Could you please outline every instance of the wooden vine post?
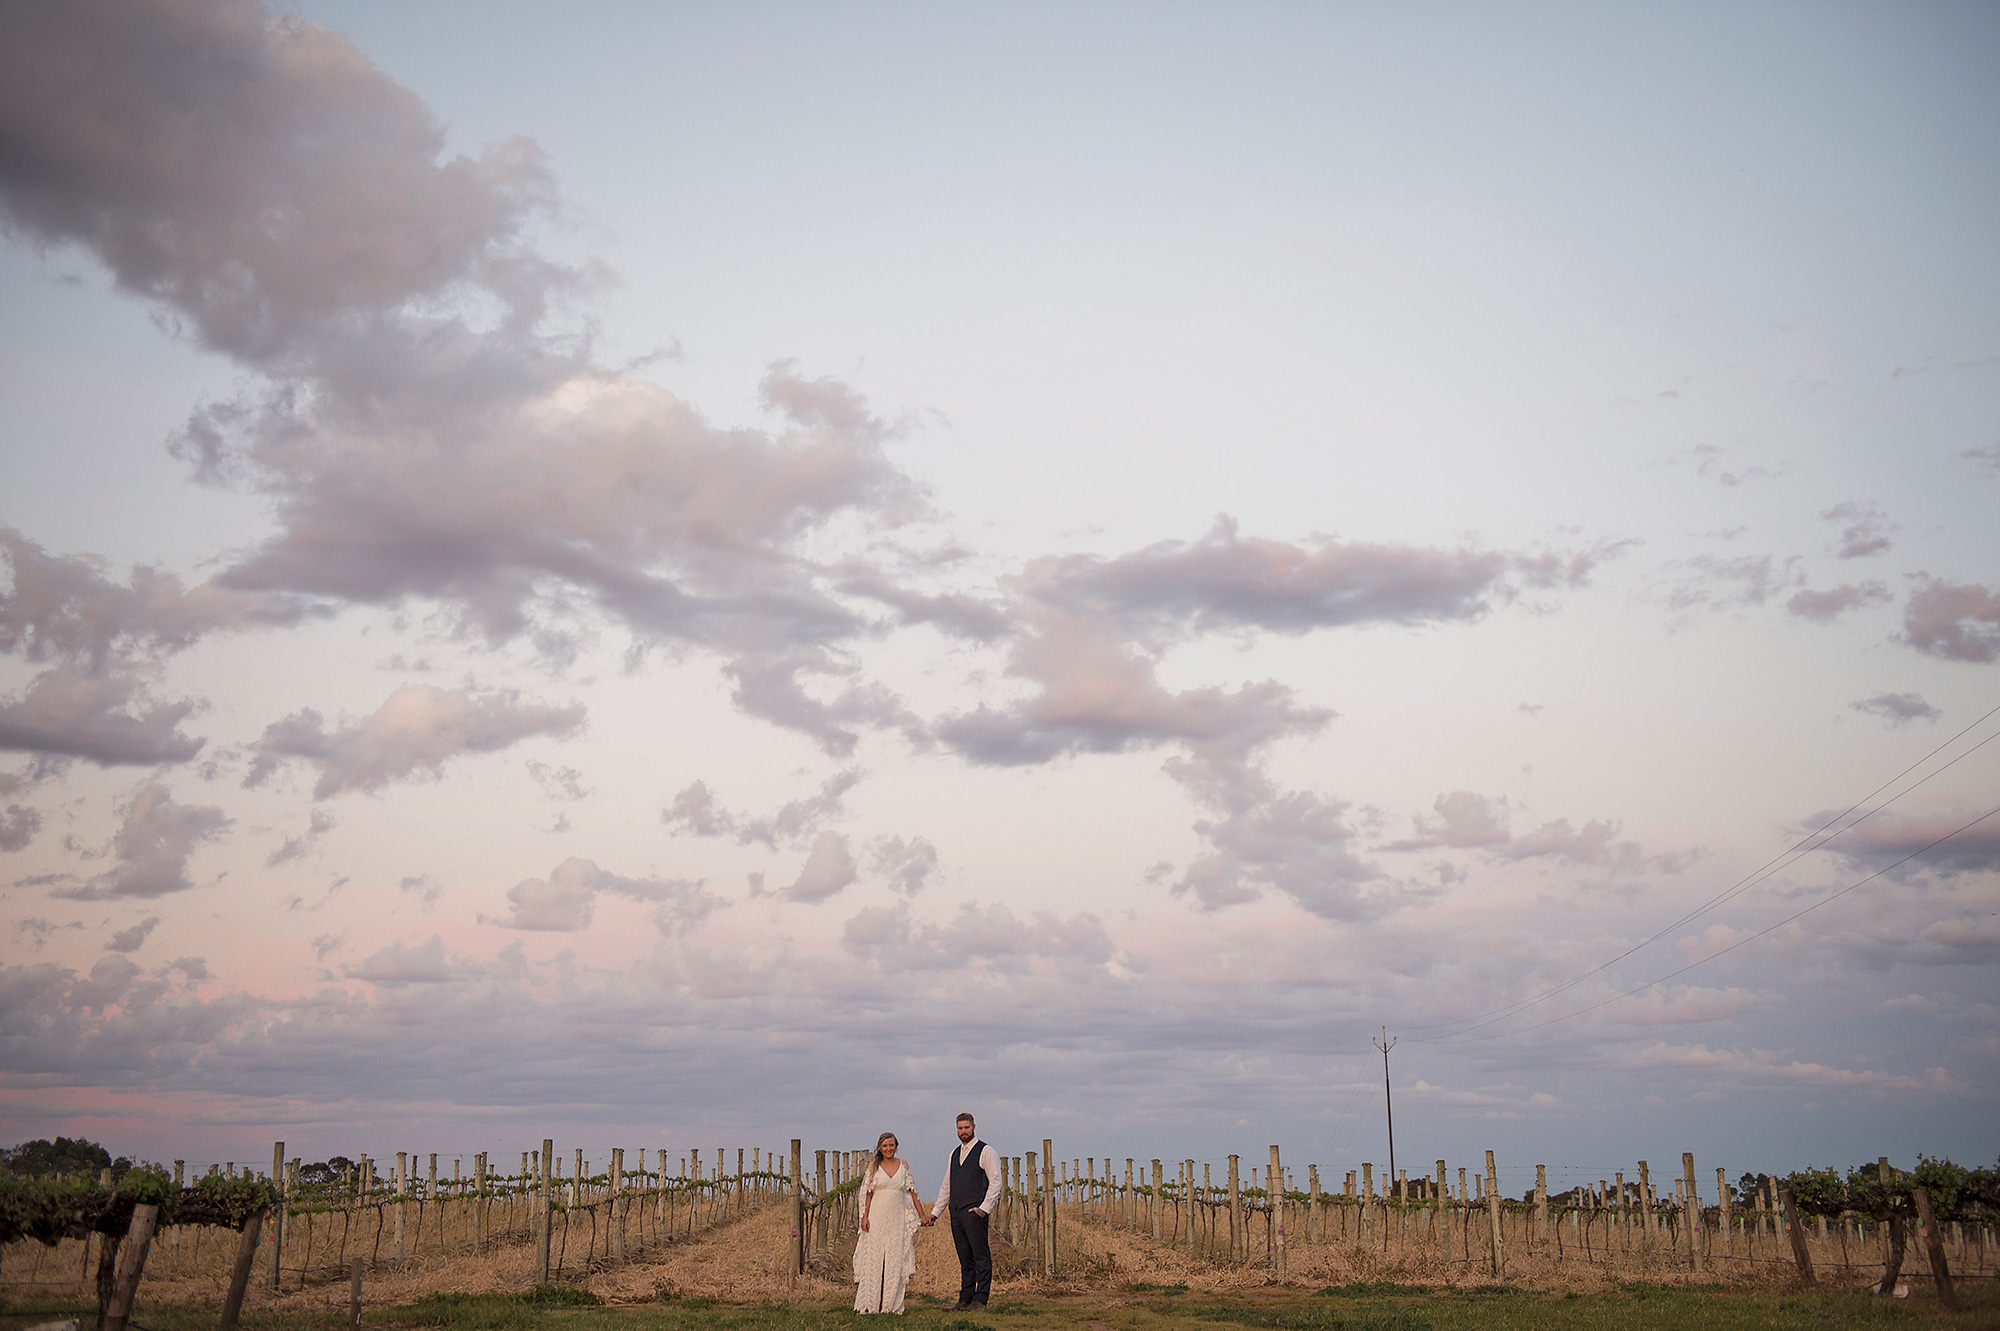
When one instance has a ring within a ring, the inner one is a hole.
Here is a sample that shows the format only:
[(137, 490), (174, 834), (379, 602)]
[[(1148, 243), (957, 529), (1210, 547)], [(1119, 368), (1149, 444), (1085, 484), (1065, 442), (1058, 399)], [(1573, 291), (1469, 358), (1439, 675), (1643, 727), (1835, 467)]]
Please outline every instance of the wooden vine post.
[(1804, 1228), (1799, 1219), (1794, 1192), (1789, 1183), (1778, 1187), (1778, 1195), (1784, 1224), (1789, 1240), (1795, 1263), (1802, 1281), (1809, 1286), (1815, 1285), (1816, 1281), (1810, 1254), (1807, 1246)]
[(1151, 1186), (1149, 1204), (1150, 1226), (1150, 1236), (1155, 1243), (1162, 1240), (1163, 1234), (1162, 1195), (1164, 1180), (1162, 1161), (1155, 1157), (1152, 1161)]
[(124, 1331), (142, 1273), (158, 1218), (159, 1206), (139, 1203), (135, 1207), (128, 1231), (118, 1253), (111, 1289), (100, 1319), (101, 1331)]
[(230, 1331), (237, 1323), (259, 1246), (266, 1209), (258, 1206), (247, 1218), (241, 1230), (230, 1282), (218, 1325), (220, 1331)]
[(553, 1139), (544, 1139), (542, 1143), (537, 1193), (533, 1202), (533, 1225), (536, 1245), (535, 1278), (537, 1285), (546, 1284), (550, 1279), (552, 1215), (551, 1166), (553, 1159)]
[(1905, 1235), (1902, 1215), (1895, 1206), (1891, 1186), (1891, 1173), (1887, 1156), (1878, 1159), (1878, 1179), (1883, 1189), (1888, 1211), (1886, 1228), (1888, 1249), (1885, 1254), (1884, 1275), (1877, 1291), (1880, 1296), (1887, 1297), (1893, 1295), (1905, 1255)]
[(1550, 1244), (1548, 1197), (1546, 1183), (1546, 1167), (1538, 1163), (1536, 1167), (1536, 1179), (1534, 1196), (1536, 1235), (1536, 1244), (1545, 1256)]
[(1958, 1306), (1939, 1227), (1935, 1217), (1933, 1205), (1927, 1189), (1915, 1186), (1910, 1192), (1917, 1214), (1921, 1236), (1924, 1242), (1939, 1301), (1945, 1309), (1955, 1311)]
[(1228, 1157), (1228, 1225), (1231, 1263), (1246, 1261), (1247, 1243), (1244, 1236), (1242, 1200), (1239, 1167), (1239, 1156), (1233, 1154)]
[(805, 1269), (804, 1207), (801, 1139), (791, 1139), (789, 1158), (789, 1177), (791, 1220), (791, 1243), (792, 1271), (794, 1275), (803, 1274)]
[(1449, 1204), (1447, 1162), (1441, 1159), (1436, 1161), (1436, 1194), (1432, 1209), (1434, 1219), (1435, 1237), (1438, 1243), (1440, 1259), (1449, 1262), (1451, 1252), (1451, 1208)]
[(284, 1240), (288, 1198), (285, 1189), (285, 1142), (274, 1142), (271, 1182), (279, 1191), (279, 1200), (272, 1228), (271, 1287), (275, 1294), (281, 1287), (282, 1256)]
[(1274, 1143), (1269, 1149), (1269, 1170), (1267, 1178), (1267, 1190), (1270, 1200), (1273, 1235), (1273, 1272), (1279, 1280), (1285, 1279), (1287, 1270), (1286, 1250), (1284, 1174), (1280, 1162), (1280, 1147)]
[(1698, 1198), (1694, 1157), (1691, 1152), (1683, 1152), (1684, 1189), (1684, 1215), (1692, 1270), (1698, 1273), (1703, 1270), (1701, 1209)]
[(1497, 1169), (1494, 1152), (1489, 1149), (1486, 1153), (1486, 1170), (1485, 1189), (1491, 1236), (1493, 1273), (1497, 1279), (1504, 1275), (1504, 1250), (1499, 1191), (1497, 1181)]
[(1716, 1171), (1719, 1202), (1718, 1214), (1723, 1243), (1723, 1252), (1725, 1256), (1734, 1257), (1734, 1237), (1731, 1204), (1731, 1196), (1726, 1177), (1726, 1168), (1718, 1167)]
[(1057, 1210), (1055, 1196), (1056, 1165), (1054, 1160), (1052, 1139), (1043, 1139), (1043, 1190), (1048, 1202), (1045, 1207), (1046, 1225), (1043, 1240), (1046, 1273), (1051, 1277), (1055, 1276), (1058, 1266), (1057, 1225)]

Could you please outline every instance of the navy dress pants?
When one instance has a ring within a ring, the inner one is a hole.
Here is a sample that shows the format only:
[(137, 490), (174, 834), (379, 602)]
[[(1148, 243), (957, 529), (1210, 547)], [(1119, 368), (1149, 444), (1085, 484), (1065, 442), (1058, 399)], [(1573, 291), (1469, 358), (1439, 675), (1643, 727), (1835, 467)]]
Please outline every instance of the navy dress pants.
[(992, 1266), (988, 1235), (989, 1217), (977, 1213), (974, 1209), (951, 1206), (950, 1211), (951, 1231), (961, 1270), (960, 1302), (984, 1307), (990, 1298)]

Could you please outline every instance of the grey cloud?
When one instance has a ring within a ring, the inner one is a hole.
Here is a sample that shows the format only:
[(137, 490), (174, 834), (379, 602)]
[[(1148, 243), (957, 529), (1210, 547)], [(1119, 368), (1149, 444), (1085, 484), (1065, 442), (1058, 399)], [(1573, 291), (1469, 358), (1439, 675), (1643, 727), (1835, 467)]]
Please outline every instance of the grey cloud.
[(209, 980), (211, 976), (207, 968), (204, 957), (190, 956), (176, 959), (168, 964), (167, 970), (180, 973), (190, 982), (199, 982)]
[(901, 836), (880, 838), (870, 848), (871, 868), (877, 874), (886, 878), (893, 889), (906, 896), (913, 897), (922, 891), (939, 866), (939, 857), (935, 846), (924, 837), (915, 837), (906, 842)]
[(138, 950), (161, 921), (160, 916), (149, 916), (144, 920), (128, 928), (116, 932), (106, 946), (109, 951), (128, 954)]
[[(17, 652), (30, 661), (54, 661), (78, 667), (84, 674), (101, 674), (116, 658), (168, 654), (186, 649), (212, 630), (273, 625), (296, 623), (304, 612), (298, 603), (234, 591), (209, 583), (188, 589), (174, 575), (149, 566), (136, 566), (123, 584), (108, 577), (105, 561), (91, 556), (54, 556), (12, 528), (0, 527), (0, 552), (8, 565), (11, 587), (0, 599), (0, 651)], [(10, 173), (0, 163), (0, 182)]]
[(720, 430), (669, 393), (593, 362), (587, 332), (552, 322), (598, 275), (549, 262), (528, 244), (526, 231), (560, 204), (540, 149), (520, 138), (471, 156), (444, 157), (445, 128), (416, 96), (374, 68), (347, 39), (299, 18), (274, 19), (246, 0), (201, 4), (80, 2), (15, 4), (0, 11), (0, 203), (19, 232), (48, 245), (78, 242), (104, 263), (120, 287), (164, 307), (200, 341), (263, 376), (244, 396), (196, 412), (174, 444), (205, 481), (252, 487), (271, 500), (280, 530), (217, 578), (215, 587), (262, 606), (309, 598), (382, 606), (432, 599), (493, 639), (565, 640), (546, 618), (594, 605), (648, 641), (692, 645), (721, 654), (745, 709), (848, 753), (862, 724), (908, 725), (884, 690), (848, 682), (829, 702), (804, 682), (851, 681), (857, 667), (845, 643), (872, 627), (842, 604), (793, 547), (844, 514), (894, 524), (922, 512), (921, 492), (881, 451), (893, 431), (846, 385), (773, 364), (761, 387), (776, 428)]
[(37, 675), (22, 694), (0, 700), (0, 749), (81, 758), (103, 765), (164, 765), (186, 761), (197, 755), (206, 741), (181, 733), (180, 724), (199, 707), (193, 699), (152, 704), (142, 679), (133, 668), (114, 666), (97, 675), (62, 665)]
[(1829, 622), (1852, 609), (1892, 602), (1895, 597), (1883, 583), (1870, 581), (1856, 584), (1847, 584), (1821, 591), (1804, 589), (1793, 594), (1786, 602), (1786, 609), (1795, 616), (1819, 622)]
[(1988, 664), (2000, 656), (2000, 596), (1980, 584), (1958, 584), (1921, 574), (1905, 606), (1904, 625), (1905, 640), (1920, 652), (1943, 659)]
[(42, 815), (37, 809), (17, 804), (9, 804), (0, 813), (0, 851), (13, 852), (25, 849), (42, 826)]
[(1841, 527), (1834, 553), (1842, 560), (1874, 556), (1887, 551), (1893, 543), (1891, 534), (1899, 528), (1891, 521), (1879, 503), (1845, 502), (1820, 513), (1821, 518)]
[(509, 917), (492, 921), (506, 928), (535, 931), (574, 931), (586, 928), (592, 923), (597, 895), (606, 894), (654, 904), (653, 921), (663, 934), (684, 932), (723, 904), (723, 899), (705, 891), (700, 883), (683, 880), (631, 879), (609, 873), (590, 860), (570, 856), (543, 878), (524, 879), (508, 891)]
[(2000, 443), (1983, 448), (1965, 450), (1958, 455), (1971, 460), (1983, 462), (1990, 465), (1996, 474), (2000, 474)]
[(865, 775), (861, 769), (844, 769), (827, 778), (815, 795), (786, 803), (772, 815), (756, 816), (733, 812), (718, 805), (708, 785), (699, 779), (680, 791), (660, 813), (661, 823), (679, 833), (705, 837), (733, 837), (740, 845), (759, 844), (772, 848), (805, 845), (826, 822), (844, 814), (844, 797)]
[(546, 797), (552, 800), (581, 801), (594, 792), (583, 783), (582, 774), (576, 768), (567, 766), (552, 769), (547, 763), (532, 759), (526, 763), (526, 769)]
[(39, 951), (53, 934), (60, 931), (81, 931), (84, 927), (80, 920), (58, 925), (39, 917), (27, 917), (17, 923), (14, 928), (18, 937), (28, 940), (33, 949)]
[(1739, 605), (1761, 606), (1786, 589), (1802, 583), (1796, 557), (1780, 561), (1769, 555), (1730, 557), (1695, 555), (1681, 564), (1690, 571), (1667, 590), (1666, 602), (1674, 610), (1705, 608), (1719, 609)]
[(834, 832), (822, 832), (817, 836), (797, 878), (778, 895), (795, 902), (815, 903), (822, 901), (842, 890), (858, 878), (858, 870), (846, 837)]
[(1438, 795), (1433, 804), (1435, 818), (1415, 818), (1415, 833), (1412, 837), (1385, 844), (1382, 850), (1396, 852), (1444, 848), (1464, 849), (1503, 846), (1513, 841), (1508, 826), (1508, 803), (1505, 797), (1491, 798), (1461, 790)]
[(1686, 856), (1648, 855), (1636, 841), (1618, 839), (1618, 824), (1594, 819), (1578, 829), (1566, 818), (1547, 821), (1530, 831), (1516, 835), (1509, 826), (1511, 812), (1508, 800), (1461, 790), (1439, 795), (1433, 802), (1434, 816), (1414, 819), (1414, 836), (1382, 845), (1384, 852), (1405, 852), (1438, 849), (1478, 850), (1499, 861), (1518, 861), (1546, 858), (1577, 866), (1613, 870), (1633, 870), (1648, 866), (1675, 873), (1686, 863)]
[[(1933, 849), (1923, 849), (1977, 819), (1980, 811), (1957, 810), (1931, 814), (1877, 813), (1827, 842), (1824, 848), (1860, 868), (1881, 869), (1922, 851), (1899, 870), (1899, 875), (1926, 869), (1946, 875), (2000, 870), (2000, 815), (1980, 822)], [(1802, 821), (1803, 828), (1823, 826), (1835, 817), (1831, 810)]]
[(336, 820), (324, 810), (316, 809), (311, 811), (306, 828), (298, 834), (284, 837), (280, 846), (266, 857), (266, 867), (275, 867), (302, 859), (326, 833), (336, 827)]
[(1942, 716), (1942, 712), (1930, 704), (1919, 694), (1913, 692), (1897, 693), (1884, 692), (1849, 704), (1850, 710), (1883, 718), (1893, 726), (1903, 726), (1917, 720), (1933, 721)]
[(148, 899), (189, 889), (194, 885), (187, 875), (187, 863), (200, 844), (217, 839), (232, 823), (217, 807), (183, 805), (174, 801), (165, 785), (153, 781), (141, 787), (126, 804), (123, 821), (113, 843), (117, 866), (79, 886), (55, 891), (53, 897), (85, 900)]
[(426, 942), (413, 946), (399, 943), (388, 946), (366, 958), (357, 965), (342, 968), (348, 977), (381, 985), (442, 984), (455, 978), (455, 970), (445, 953), (441, 937), (434, 933)]
[(404, 876), (398, 883), (399, 891), (405, 895), (415, 898), (422, 909), (428, 912), (443, 895), (443, 888), (427, 875)]
[(1028, 919), (1018, 918), (1004, 903), (983, 907), (976, 902), (965, 902), (954, 917), (942, 925), (912, 922), (907, 906), (866, 908), (845, 922), (841, 942), (849, 951), (873, 958), (888, 969), (949, 970), (982, 962), (998, 970), (1019, 972), (1038, 959), (1097, 967), (1113, 956), (1113, 945), (1100, 917), (1085, 912), (1066, 918), (1041, 910)]
[(1362, 623), (1413, 624), (1475, 618), (1484, 613), (1511, 561), (1501, 553), (1325, 541), (1309, 546), (1239, 536), (1236, 523), (1225, 515), (1197, 542), (1164, 542), (1115, 559), (1078, 555), (1034, 560), (1020, 578), (1025, 592), (1050, 605), (1099, 616), (1160, 618), (1198, 630), (1253, 628), (1290, 633)]
[(896, 611), (898, 622), (905, 625), (932, 624), (957, 637), (982, 642), (998, 640), (1011, 633), (1013, 626), (1003, 606), (965, 593), (923, 593), (896, 584), (878, 570), (858, 568), (848, 573), (839, 585), (842, 592), (876, 601)]
[(349, 790), (372, 792), (399, 780), (439, 779), (446, 763), (464, 754), (494, 752), (533, 736), (572, 736), (583, 724), (586, 709), (580, 704), (558, 707), (522, 701), (512, 690), (480, 694), (425, 685), (405, 685), (397, 689), (373, 715), (328, 730), (320, 714), (308, 708), (269, 725), (251, 750), (256, 755), (244, 785), (261, 785), (284, 760), (302, 759), (321, 769), (313, 797), (322, 800)]

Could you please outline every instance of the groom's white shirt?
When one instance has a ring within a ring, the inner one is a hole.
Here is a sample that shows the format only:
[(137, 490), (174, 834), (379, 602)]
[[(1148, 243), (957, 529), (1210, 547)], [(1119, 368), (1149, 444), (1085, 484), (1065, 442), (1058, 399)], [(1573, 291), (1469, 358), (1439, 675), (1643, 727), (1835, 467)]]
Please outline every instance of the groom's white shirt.
[[(990, 1145), (983, 1143), (978, 1162), (988, 1178), (987, 1192), (978, 1209), (988, 1215), (992, 1213), (1001, 1192), (1002, 1178), (997, 1154)], [(932, 1213), (944, 1212), (949, 1205), (951, 1189), (951, 1172), (948, 1167)], [(954, 1151), (951, 1158), (954, 1164), (963, 1163), (970, 1144), (962, 1142)]]

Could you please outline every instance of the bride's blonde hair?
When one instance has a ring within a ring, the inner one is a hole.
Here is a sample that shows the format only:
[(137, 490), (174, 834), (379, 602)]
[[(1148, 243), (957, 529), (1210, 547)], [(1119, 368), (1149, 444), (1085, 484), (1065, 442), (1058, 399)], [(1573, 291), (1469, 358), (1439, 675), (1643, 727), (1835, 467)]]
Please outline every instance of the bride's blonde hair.
[(878, 1141), (870, 1161), (868, 1172), (870, 1179), (883, 1163), (882, 1141), (894, 1141), (900, 1148), (900, 1142), (894, 1133), (886, 1131), (878, 1135)]

